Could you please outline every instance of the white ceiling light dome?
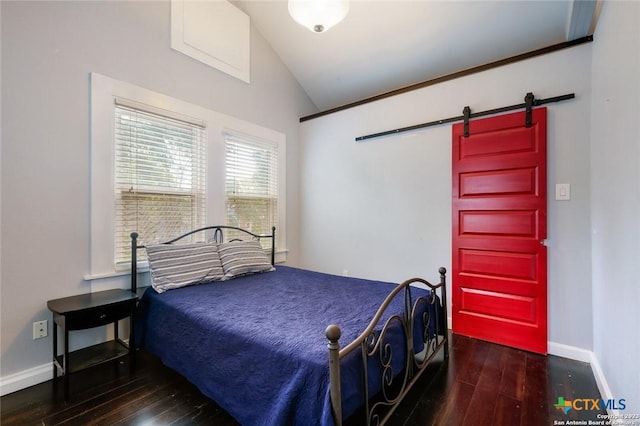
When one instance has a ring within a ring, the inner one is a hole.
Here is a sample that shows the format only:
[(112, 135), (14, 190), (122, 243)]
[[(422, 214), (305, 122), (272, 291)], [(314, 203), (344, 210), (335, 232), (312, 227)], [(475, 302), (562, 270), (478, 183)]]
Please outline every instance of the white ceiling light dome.
[(338, 23), (346, 16), (349, 10), (349, 0), (288, 0), (288, 9), (291, 16), (295, 21), (312, 31), (318, 33), (325, 32)]

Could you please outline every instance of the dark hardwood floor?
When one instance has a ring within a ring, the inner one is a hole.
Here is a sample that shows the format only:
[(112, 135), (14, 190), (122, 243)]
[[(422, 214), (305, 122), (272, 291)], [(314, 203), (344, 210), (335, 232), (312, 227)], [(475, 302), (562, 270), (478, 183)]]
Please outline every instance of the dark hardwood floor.
[[(570, 410), (566, 415), (554, 407), (560, 397), (570, 400), (581, 398), (601, 398), (589, 364), (552, 356), (541, 356), (461, 336), (453, 335), (451, 341), (451, 354), (448, 363), (436, 362), (411, 392), (389, 422), (393, 425), (553, 425), (554, 421), (581, 420), (595, 420), (598, 412)], [(162, 365), (154, 356), (142, 351), (138, 355), (138, 370), (134, 377), (129, 376), (126, 362), (98, 367), (71, 375), (71, 398), (69, 402), (63, 402), (61, 379), (56, 385), (50, 381), (4, 396), (0, 400), (0, 422), (3, 426), (18, 425), (222, 425), (238, 425), (228, 414), (182, 377)]]

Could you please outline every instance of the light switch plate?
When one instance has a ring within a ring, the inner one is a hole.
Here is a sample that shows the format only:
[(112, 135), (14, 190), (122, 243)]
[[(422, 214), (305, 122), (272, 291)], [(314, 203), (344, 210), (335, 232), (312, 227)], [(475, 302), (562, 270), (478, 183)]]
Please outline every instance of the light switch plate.
[(558, 200), (570, 200), (571, 198), (571, 191), (570, 184), (566, 183), (561, 183), (563, 184), (556, 184), (555, 195), (555, 199)]

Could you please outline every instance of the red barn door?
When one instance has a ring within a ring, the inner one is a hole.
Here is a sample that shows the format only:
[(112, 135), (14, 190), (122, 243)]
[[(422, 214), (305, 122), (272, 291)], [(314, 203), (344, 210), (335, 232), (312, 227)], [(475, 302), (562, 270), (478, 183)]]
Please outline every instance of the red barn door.
[(521, 112), (471, 121), (469, 125), (469, 136), (464, 138), (464, 124), (460, 123), (453, 125), (453, 240), (452, 279), (453, 291), (452, 308), (453, 332), (538, 353), (547, 354), (547, 251), (545, 247), (547, 206), (546, 193), (546, 107), (532, 110), (532, 125), (525, 128), (525, 112)]

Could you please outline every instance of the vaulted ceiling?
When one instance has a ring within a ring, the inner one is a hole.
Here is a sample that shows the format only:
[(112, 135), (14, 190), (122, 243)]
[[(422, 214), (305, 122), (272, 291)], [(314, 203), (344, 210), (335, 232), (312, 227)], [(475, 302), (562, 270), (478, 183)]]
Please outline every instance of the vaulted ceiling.
[(598, 7), (596, 0), (529, 0), (492, 1), (473, 0), (443, 1), (418, 0), (410, 1), (351, 0), (349, 12), (344, 20), (326, 32), (314, 33), (294, 22), (288, 13), (287, 2), (283, 0), (267, 1), (238, 0), (233, 3), (249, 15), (253, 25), (270, 44), (304, 89), (319, 110), (326, 110), (397, 89), (556, 44), (580, 38), (593, 33)]

